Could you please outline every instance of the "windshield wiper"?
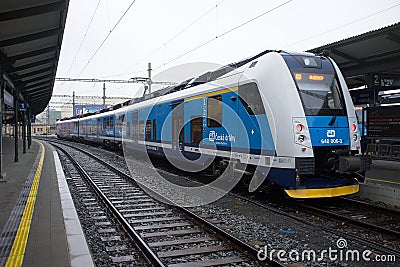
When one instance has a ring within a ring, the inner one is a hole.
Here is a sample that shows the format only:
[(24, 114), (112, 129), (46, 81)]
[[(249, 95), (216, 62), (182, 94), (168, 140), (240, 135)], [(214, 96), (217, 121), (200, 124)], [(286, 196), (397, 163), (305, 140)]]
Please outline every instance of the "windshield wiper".
[(332, 118), (328, 124), (329, 126), (333, 126), (333, 125), (335, 122), (339, 113), (343, 110), (341, 109), (336, 109), (336, 110)]

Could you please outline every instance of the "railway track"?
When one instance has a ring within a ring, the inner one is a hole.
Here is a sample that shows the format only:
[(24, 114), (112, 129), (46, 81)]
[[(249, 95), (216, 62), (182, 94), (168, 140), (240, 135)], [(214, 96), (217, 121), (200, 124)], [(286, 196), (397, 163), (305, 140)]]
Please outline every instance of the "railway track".
[[(234, 197), (253, 204), (259, 207), (280, 215), (287, 217), (294, 220), (310, 226), (321, 231), (327, 232), (346, 239), (376, 250), (384, 253), (397, 256), (396, 258), (400, 257), (400, 251), (391, 248), (374, 241), (368, 239), (355, 234), (348, 233), (334, 228), (311, 222), (310, 220), (304, 219), (296, 215), (271, 207), (271, 206), (254, 199), (234, 193), (229, 193)], [(292, 207), (292, 201), (290, 205)], [(373, 205), (375, 208), (379, 208)]]
[[(241, 200), (246, 201), (271, 212), (281, 215), (310, 226), (323, 232), (327, 232), (337, 236), (339, 236), (359, 244), (387, 254), (396, 255), (398, 259), (400, 256), (400, 251), (397, 250), (384, 245), (380, 242), (374, 241), (356, 234), (349, 233), (342, 230), (336, 229), (329, 226), (325, 226), (319, 223), (314, 223), (297, 215), (272, 207), (269, 203), (264, 203), (262, 202), (241, 194), (233, 193), (228, 194)], [(350, 201), (359, 206), (367, 206), (371, 209), (375, 210), (375, 213), (370, 213), (371, 218), (379, 216), (376, 214), (381, 214), (383, 209), (388, 214), (392, 214), (392, 216), (398, 216), (399, 212), (400, 211), (378, 207), (372, 204), (366, 203), (361, 201), (357, 201), (345, 198), (338, 198), (338, 201)], [(389, 230), (383, 230), (386, 235), (390, 232), (397, 232), (396, 230), (390, 229), (390, 225), (394, 225), (393, 229), (399, 226), (395, 224), (397, 220), (383, 219), (381, 226), (376, 226), (377, 228), (384, 227)], [(372, 222), (362, 224), (354, 223), (359, 227), (370, 230), (369, 224), (374, 224)], [(353, 214), (360, 222), (365, 215), (357, 214), (359, 215)], [(341, 217), (337, 217), (336, 220), (341, 221)], [(382, 233), (379, 229), (376, 232)], [(166, 172), (163, 168), (161, 172)], [(293, 206), (292, 201), (289, 206)], [(393, 237), (398, 234), (390, 236)], [(310, 211), (304, 211), (310, 213)]]
[[(147, 266), (148, 264), (143, 257), (141, 252), (132, 244), (132, 240), (116, 220), (112, 213), (108, 212), (104, 204), (95, 192), (93, 192), (87, 182), (83, 179), (73, 163), (69, 160), (65, 154), (60, 153), (60, 158), (62, 162), (64, 173), (67, 178), (69, 187), (74, 200), (81, 223), (85, 231), (88, 243), (91, 248), (92, 254), (92, 258), (97, 265), (102, 266), (106, 266), (125, 263), (128, 261), (135, 261), (136, 266)], [(108, 254), (105, 258), (103, 254)]]
[[(94, 155), (82, 150), (53, 142), (51, 143), (66, 155), (79, 173), (90, 186), (95, 195), (99, 198), (113, 215), (127, 234), (141, 251), (148, 262), (154, 266), (233, 266), (237, 265), (260, 266), (283, 266), (278, 262), (269, 258), (261, 263), (257, 257), (258, 250), (245, 243), (185, 208), (165, 204), (156, 200), (143, 191), (129, 176)], [(132, 261), (132, 257), (126, 256), (120, 256), (114, 259), (115, 262)], [(115, 230), (109, 229), (102, 232), (110, 231), (111, 235), (115, 234)], [(104, 216), (99, 214), (98, 219), (102, 220)]]
[(400, 238), (400, 211), (383, 207), (379, 207), (365, 202), (341, 197), (343, 198), (337, 198), (334, 203), (322, 200), (318, 202), (312, 201), (306, 201), (308, 202), (298, 204), (300, 208), (304, 209), (327, 216), (327, 217), (339, 220), (380, 233), (394, 237)]

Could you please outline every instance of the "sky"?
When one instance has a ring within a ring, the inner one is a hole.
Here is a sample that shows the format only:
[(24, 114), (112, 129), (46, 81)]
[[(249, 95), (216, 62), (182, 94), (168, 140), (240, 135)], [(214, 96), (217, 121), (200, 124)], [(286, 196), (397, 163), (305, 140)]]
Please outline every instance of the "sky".
[[(267, 49), (273, 49), (293, 51), (304, 51), (393, 24), (400, 21), (400, 0), (329, 0), (271, 0), (267, 1), (255, 0), (205, 0), (199, 1), (167, 0), (79, 0), (70, 0), (68, 13), (56, 77), (111, 79), (120, 79), (127, 80), (133, 77), (147, 77), (147, 62), (152, 63), (154, 81), (158, 77), (165, 79), (166, 75), (156, 75), (168, 69), (184, 64), (199, 62), (213, 63), (212, 68), (218, 64), (225, 65), (253, 55)], [(102, 83), (55, 82), (53, 94), (82, 95), (102, 95)], [(140, 89), (140, 85), (126, 84), (107, 84), (106, 96), (114, 96), (135, 97)]]

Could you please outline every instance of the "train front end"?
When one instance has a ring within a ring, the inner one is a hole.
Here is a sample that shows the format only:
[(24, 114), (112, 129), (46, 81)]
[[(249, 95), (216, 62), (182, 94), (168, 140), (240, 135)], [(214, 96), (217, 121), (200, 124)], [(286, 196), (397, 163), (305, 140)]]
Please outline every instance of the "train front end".
[(282, 55), (290, 71), (304, 110), (304, 117), (294, 117), (292, 121), (295, 143), (299, 145), (305, 144), (305, 148), (312, 149), (313, 157), (295, 157), (296, 181), (296, 186), (284, 188), (289, 197), (297, 198), (333, 197), (359, 192), (359, 183), (362, 179), (368, 164), (367, 160), (360, 154), (360, 136), (355, 111), (347, 86), (343, 77), (335, 63), (327, 57), (310, 54), (283, 54)]

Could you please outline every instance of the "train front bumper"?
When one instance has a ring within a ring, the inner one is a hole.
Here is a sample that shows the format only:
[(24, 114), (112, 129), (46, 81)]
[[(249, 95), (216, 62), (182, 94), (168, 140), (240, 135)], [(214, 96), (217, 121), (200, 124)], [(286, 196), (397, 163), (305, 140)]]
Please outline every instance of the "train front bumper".
[(294, 188), (284, 188), (285, 192), (292, 198), (317, 198), (334, 197), (352, 194), (359, 192), (359, 183), (357, 179), (341, 178), (308, 178), (307, 180), (301, 183), (298, 187)]

